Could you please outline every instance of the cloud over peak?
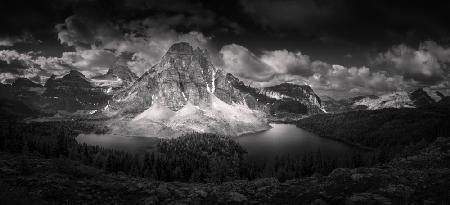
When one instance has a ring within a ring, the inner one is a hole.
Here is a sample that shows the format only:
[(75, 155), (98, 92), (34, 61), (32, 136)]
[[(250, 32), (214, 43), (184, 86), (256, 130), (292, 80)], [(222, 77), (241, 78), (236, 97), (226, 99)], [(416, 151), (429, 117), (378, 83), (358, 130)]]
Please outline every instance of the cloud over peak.
[(448, 68), (450, 61), (450, 48), (443, 47), (432, 41), (425, 41), (419, 45), (418, 49), (415, 49), (404, 44), (397, 45), (385, 52), (379, 53), (377, 57), (371, 61), (375, 68), (395, 74), (402, 75), (406, 79), (415, 81), (424, 85), (432, 85), (448, 78), (449, 72)]
[(255, 85), (264, 86), (278, 84), (285, 82), (291, 82), (299, 84), (307, 84), (311, 86), (320, 93), (337, 97), (341, 97), (350, 93), (354, 95), (371, 94), (380, 94), (394, 91), (407, 89), (420, 85), (419, 83), (403, 76), (401, 72), (392, 72), (388, 69), (383, 70), (370, 68), (365, 66), (359, 67), (346, 67), (341, 65), (331, 64), (317, 60), (311, 60), (309, 56), (305, 55), (300, 52), (292, 52), (285, 50), (264, 51), (259, 57), (243, 46), (232, 44), (223, 47), (220, 52), (223, 58), (223, 68), (227, 71), (234, 74), (247, 81), (251, 81)]

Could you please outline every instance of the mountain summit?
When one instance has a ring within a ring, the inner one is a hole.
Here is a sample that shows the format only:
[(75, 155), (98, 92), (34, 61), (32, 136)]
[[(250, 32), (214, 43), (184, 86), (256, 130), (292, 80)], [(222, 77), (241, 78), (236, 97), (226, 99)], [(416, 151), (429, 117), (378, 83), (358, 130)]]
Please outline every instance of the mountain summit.
[(133, 85), (114, 96), (113, 106), (122, 112), (127, 113), (139, 113), (151, 106), (155, 102), (165, 106), (174, 111), (179, 110), (189, 102), (195, 105), (209, 102), (209, 93), (214, 93), (215, 87), (216, 74), (218, 71), (210, 62), (204, 51), (200, 49), (194, 49), (186, 42), (173, 44), (162, 58), (160, 62), (151, 68), (138, 79)]
[(147, 129), (156, 129), (165, 130), (170, 129), (181, 132), (210, 132), (229, 135), (239, 135), (244, 133), (260, 131), (269, 128), (264, 112), (247, 106), (245, 95), (233, 86), (227, 74), (213, 66), (209, 59), (207, 51), (199, 48), (194, 49), (187, 42), (173, 44), (159, 62), (151, 68), (131, 86), (117, 94), (106, 110), (108, 112), (134, 118), (127, 125), (129, 131), (136, 130), (137, 134), (153, 132)]
[(267, 115), (275, 115), (279, 113), (291, 113), (304, 115), (324, 112), (319, 98), (310, 87), (291, 84), (284, 84), (262, 89), (245, 86), (239, 79), (215, 67), (211, 62), (207, 51), (199, 48), (194, 48), (186, 42), (180, 42), (172, 45), (158, 63), (152, 67), (146, 72), (129, 87), (118, 92), (110, 103), (105, 109), (105, 114), (121, 116), (131, 120), (126, 124), (127, 128), (123, 128), (115, 123), (115, 127), (121, 127), (117, 131), (126, 130), (134, 135), (145, 135), (149, 133), (158, 133), (156, 134), (179, 132), (208, 132), (234, 136), (268, 129)]

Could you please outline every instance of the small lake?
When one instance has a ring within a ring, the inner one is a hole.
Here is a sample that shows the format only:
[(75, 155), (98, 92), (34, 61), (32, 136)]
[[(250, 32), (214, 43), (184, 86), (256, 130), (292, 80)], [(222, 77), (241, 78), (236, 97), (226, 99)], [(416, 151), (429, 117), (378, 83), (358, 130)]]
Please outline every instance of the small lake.
[(323, 138), (299, 128), (292, 124), (271, 124), (272, 128), (266, 131), (241, 136), (236, 138), (237, 142), (246, 149), (248, 153), (248, 157), (258, 160), (265, 159), (269, 159), (278, 155), (279, 156), (283, 155), (300, 156), (306, 153), (321, 151), (323, 155), (331, 157), (337, 157), (351, 154), (357, 150), (357, 149), (348, 145), (331, 139)]
[[(274, 157), (288, 154), (292, 156), (302, 155), (305, 153), (320, 151), (324, 155), (332, 157), (337, 157), (349, 154), (357, 150), (343, 143), (328, 139), (319, 137), (316, 135), (299, 128), (292, 124), (271, 124), (272, 128), (266, 131), (241, 136), (234, 138), (238, 143), (247, 150), (249, 159), (260, 160), (269, 159)], [(108, 148), (126, 151), (134, 153), (141, 153), (155, 150), (159, 138), (133, 136), (85, 134), (81, 134), (77, 138), (78, 143), (85, 143), (89, 145), (97, 145)]]

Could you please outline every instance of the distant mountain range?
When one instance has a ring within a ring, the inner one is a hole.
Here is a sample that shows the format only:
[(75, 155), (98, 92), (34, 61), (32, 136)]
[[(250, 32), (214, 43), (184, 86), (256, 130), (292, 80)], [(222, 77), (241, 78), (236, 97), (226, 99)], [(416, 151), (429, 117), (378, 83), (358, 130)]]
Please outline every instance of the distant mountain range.
[[(17, 110), (34, 110), (41, 114), (60, 117), (107, 117), (119, 120), (110, 122), (120, 128), (127, 125), (127, 131), (148, 133), (148, 127), (153, 129), (152, 125), (160, 127), (159, 131), (170, 134), (174, 131), (191, 132), (191, 131), (220, 133), (230, 135), (239, 135), (244, 133), (260, 131), (268, 128), (268, 116), (303, 116), (325, 112), (320, 99), (309, 86), (284, 83), (279, 85), (263, 88), (255, 88), (246, 85), (236, 77), (217, 68), (210, 62), (208, 51), (195, 48), (184, 42), (172, 45), (159, 63), (152, 67), (139, 78), (130, 70), (127, 63), (132, 57), (132, 53), (123, 53), (105, 74), (94, 77), (90, 79), (78, 71), (72, 69), (68, 74), (61, 76), (51, 76), (46, 82), (44, 86), (34, 83), (28, 79), (18, 79), (11, 85), (2, 85), (3, 102), (21, 101), (26, 108)], [(13, 103), (4, 103), (5, 106)]]
[(42, 115), (63, 117), (100, 118), (116, 119), (110, 122), (120, 129), (124, 127), (139, 134), (149, 132), (150, 125), (159, 127), (158, 132), (172, 135), (174, 131), (190, 132), (195, 131), (235, 135), (267, 129), (269, 120), (281, 120), (296, 119), (315, 114), (330, 112), (344, 112), (352, 110), (365, 109), (370, 110), (388, 108), (419, 107), (426, 106), (435, 102), (424, 90), (419, 89), (411, 93), (403, 92), (396, 92), (380, 96), (360, 96), (344, 100), (336, 100), (326, 96), (320, 98), (310, 86), (285, 83), (268, 87), (259, 88), (248, 86), (234, 76), (214, 66), (209, 59), (208, 51), (198, 48), (194, 48), (187, 43), (182, 42), (172, 45), (158, 63), (147, 70), (140, 78), (129, 69), (128, 62), (132, 59), (133, 53), (122, 53), (106, 73), (89, 79), (78, 71), (74, 70), (63, 76), (51, 76), (43, 86), (24, 78), (18, 78), (12, 85), (0, 84), (2, 110), (9, 109), (8, 114), (20, 113), (23, 117), (28, 112), (36, 116)]
[[(355, 97), (347, 99), (340, 100), (336, 100), (330, 97), (326, 96), (322, 96), (322, 101), (325, 108), (328, 112), (344, 112), (354, 110), (375, 110), (387, 108), (418, 108), (430, 105), (437, 102), (425, 91), (421, 88), (409, 93), (405, 91), (399, 91), (386, 94), (379, 96), (374, 95), (360, 96)], [(442, 94), (441, 99), (446, 98)]]

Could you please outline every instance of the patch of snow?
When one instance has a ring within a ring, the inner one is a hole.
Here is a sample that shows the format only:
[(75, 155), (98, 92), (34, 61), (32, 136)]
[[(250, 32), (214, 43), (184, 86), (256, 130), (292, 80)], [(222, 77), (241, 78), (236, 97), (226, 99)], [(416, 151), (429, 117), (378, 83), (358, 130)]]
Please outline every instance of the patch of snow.
[(125, 98), (118, 99), (117, 102), (127, 101), (132, 99), (136, 96), (137, 92), (136, 91), (130, 94), (129, 92), (128, 95), (125, 96)]
[(189, 100), (187, 99), (184, 92), (181, 92), (183, 97), (186, 102)]
[(212, 84), (212, 89), (211, 93), (214, 93), (215, 91), (215, 80), (216, 70), (213, 69), (212, 72), (212, 79), (211, 86)]
[(112, 92), (112, 87), (109, 87), (106, 92), (108, 94)]
[(261, 131), (270, 128), (266, 120), (265, 114), (259, 111), (252, 110), (243, 104), (228, 104), (219, 99), (214, 95), (210, 93), (210, 104), (203, 106), (195, 106), (190, 103), (186, 104), (183, 108), (176, 112), (175, 116), (170, 121), (168, 126), (174, 129), (186, 132), (190, 132), (194, 131), (199, 132), (206, 132), (234, 136), (238, 136), (247, 133)]
[[(265, 130), (270, 128), (265, 115), (263, 112), (252, 110), (245, 104), (228, 104), (219, 99), (214, 95), (210, 93), (210, 102), (197, 106), (189, 102), (179, 110), (175, 112), (164, 106), (156, 103), (146, 110), (128, 122), (128, 129), (139, 129), (141, 133), (159, 133), (158, 129), (171, 130), (171, 133), (176, 132), (178, 136), (184, 133), (196, 132), (207, 133), (213, 133), (234, 136)], [(154, 136), (147, 134), (143, 136), (159, 137), (163, 136)]]
[(370, 110), (374, 110), (386, 108), (415, 108), (414, 104), (411, 100), (408, 93), (404, 91), (397, 91), (399, 92), (395, 92), (388, 94), (383, 95), (376, 99), (373, 99), (369, 97), (364, 98), (354, 103), (354, 107), (360, 105), (365, 106)]
[(97, 112), (99, 110), (91, 110), (87, 112), (89, 113), (88, 114), (92, 115), (93, 114)]
[(264, 89), (259, 89), (259, 94), (262, 94), (270, 98), (277, 99), (277, 100), (286, 99), (290, 99), (291, 97), (280, 93), (278, 92), (272, 91), (268, 91)]
[(112, 79), (90, 79), (90, 81), (94, 86), (99, 87), (119, 87), (123, 85), (123, 83), (122, 79), (115, 77)]
[(132, 121), (139, 121), (141, 120), (159, 122), (163, 122), (169, 120), (172, 116), (176, 115), (174, 114), (176, 113), (165, 106), (158, 103), (154, 103), (152, 106), (132, 119)]

